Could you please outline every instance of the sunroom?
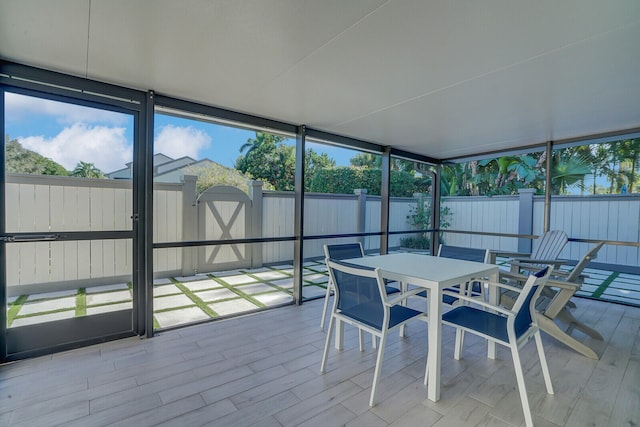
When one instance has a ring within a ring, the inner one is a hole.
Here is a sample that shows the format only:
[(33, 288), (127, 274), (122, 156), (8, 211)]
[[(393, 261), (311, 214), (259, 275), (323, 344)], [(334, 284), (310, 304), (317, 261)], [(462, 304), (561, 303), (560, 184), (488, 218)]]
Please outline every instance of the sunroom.
[(597, 359), (589, 358), (542, 334), (556, 392), (547, 396), (531, 344), (522, 351), (535, 425), (623, 425), (640, 420), (637, 384), (640, 350), (640, 80), (640, 6), (634, 1), (459, 4), (428, 1), (299, 2), (295, 1), (9, 1), (0, 2), (0, 107), (4, 140), (0, 202), (0, 301), (4, 306), (0, 341), (1, 419), (9, 425), (103, 424), (334, 425), (524, 425), (509, 354), (487, 360), (482, 341), (469, 337), (463, 360), (453, 360), (453, 332), (443, 328), (441, 397), (433, 403), (422, 383), (427, 356), (427, 329), (409, 326), (406, 338), (391, 337), (376, 407), (366, 405), (376, 355), (372, 348), (357, 352), (357, 334), (347, 329), (345, 347), (324, 376), (318, 372), (326, 333), (318, 327), (329, 278), (323, 250), (325, 244), (360, 243), (366, 255), (398, 253), (437, 254), (438, 245), (490, 249), (502, 271), (508, 269), (509, 252), (530, 252), (544, 232), (561, 229), (569, 237), (559, 256), (568, 272), (592, 246), (604, 242), (573, 299), (574, 315), (604, 336), (601, 343), (577, 332), (578, 339), (595, 349)]

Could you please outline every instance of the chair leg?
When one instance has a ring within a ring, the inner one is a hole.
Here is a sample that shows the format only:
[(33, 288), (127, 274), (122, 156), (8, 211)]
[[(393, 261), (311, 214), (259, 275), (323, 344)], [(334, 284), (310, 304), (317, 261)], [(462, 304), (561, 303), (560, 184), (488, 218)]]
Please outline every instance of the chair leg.
[(424, 385), (427, 386), (428, 382), (429, 364), (429, 351), (427, 355), (427, 360), (425, 370), (424, 381)]
[(364, 351), (364, 344), (363, 331), (359, 328), (358, 328), (359, 346), (360, 353)]
[(374, 350), (377, 349), (377, 337), (373, 334), (371, 334), (372, 342), (372, 347)]
[(329, 328), (327, 332), (327, 335), (321, 363), (321, 368), (320, 372), (323, 373), (325, 372), (327, 359), (328, 355), (328, 352), (330, 345), (331, 338), (335, 322), (335, 320), (334, 316), (330, 316), (329, 324)]
[(519, 352), (516, 344), (515, 343), (511, 345), (511, 350), (515, 372), (524, 415), (526, 427), (533, 427), (533, 422), (529, 404), (520, 357), (519, 356)]
[(464, 336), (465, 332), (461, 329), (460, 328), (456, 328), (455, 348), (454, 355), (454, 359), (459, 361), (462, 357), (462, 353), (464, 342)]
[(386, 342), (387, 331), (383, 330), (381, 335), (380, 340), (377, 357), (376, 364), (372, 386), (372, 390), (369, 405), (374, 407), (375, 401), (375, 395), (378, 381), (380, 376), (383, 359), (383, 355)]
[(331, 292), (332, 286), (332, 284), (328, 283), (326, 288), (326, 292), (323, 307), (320, 326), (322, 331), (324, 329), (324, 325), (327, 312), (328, 304)]
[(534, 336), (539, 357), (542, 371), (545, 382), (546, 387), (548, 394), (554, 394), (554, 392), (551, 380), (547, 362), (542, 343), (541, 335), (539, 331), (537, 331)]

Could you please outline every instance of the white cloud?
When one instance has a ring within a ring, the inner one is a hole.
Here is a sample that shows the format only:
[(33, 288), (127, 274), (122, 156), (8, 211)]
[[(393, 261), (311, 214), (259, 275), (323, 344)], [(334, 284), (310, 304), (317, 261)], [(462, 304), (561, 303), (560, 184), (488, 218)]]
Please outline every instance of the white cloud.
[(205, 132), (190, 126), (186, 127), (182, 127), (171, 125), (165, 125), (159, 132), (154, 141), (154, 152), (164, 154), (175, 159), (185, 156), (188, 156), (198, 160), (200, 159), (200, 151), (209, 148), (211, 141), (211, 137)]
[(77, 123), (64, 129), (58, 134), (51, 138), (40, 136), (18, 137), (19, 142), (26, 148), (32, 150), (61, 164), (68, 170), (73, 170), (79, 161), (91, 163), (105, 173), (124, 168), (126, 163), (132, 161), (132, 147), (125, 136), (125, 129), (117, 127), (93, 126), (82, 123)]
[(55, 118), (56, 121), (64, 125), (69, 125), (77, 122), (110, 124), (111, 125), (126, 125), (129, 121), (132, 127), (133, 120), (132, 116), (121, 113), (62, 102), (6, 92), (5, 97), (7, 121), (18, 121), (31, 118), (34, 115), (43, 115)]

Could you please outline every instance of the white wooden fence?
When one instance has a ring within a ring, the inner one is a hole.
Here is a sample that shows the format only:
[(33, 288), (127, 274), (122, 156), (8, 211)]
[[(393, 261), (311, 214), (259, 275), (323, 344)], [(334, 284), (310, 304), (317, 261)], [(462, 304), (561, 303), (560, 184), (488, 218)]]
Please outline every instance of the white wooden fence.
[[(8, 175), (6, 189), (6, 228), (8, 232), (51, 233), (69, 231), (97, 231), (126, 230), (131, 228), (132, 201), (130, 181)], [(89, 285), (131, 280), (132, 241), (124, 240), (7, 243), (7, 282), (11, 295), (19, 294), (21, 286), (44, 284), (53, 289), (54, 285), (79, 286), (77, 282)], [(613, 240), (627, 242), (640, 242), (640, 196), (555, 196), (552, 201), (551, 228), (564, 230), (573, 238)], [(305, 198), (305, 235), (335, 234), (380, 231), (380, 196), (307, 194)], [(452, 197), (443, 199), (443, 206), (450, 208), (450, 229), (518, 234), (519, 204), (518, 196), (498, 197)], [(157, 183), (154, 187), (153, 232), (154, 243), (173, 242), (202, 238), (193, 235), (195, 200), (195, 185)], [(290, 237), (294, 235), (294, 198), (291, 192), (261, 192), (261, 229), (259, 235), (234, 237)], [(186, 265), (194, 255), (194, 248), (154, 249), (153, 259), (155, 276), (181, 275)], [(518, 239), (512, 238), (445, 233), (444, 237), (447, 244), (515, 251)], [(598, 262), (638, 266), (640, 259), (638, 248), (612, 245), (606, 245), (599, 253)], [(411, 229), (406, 220), (416, 202), (415, 198), (393, 198), (390, 203), (390, 231), (405, 231)], [(290, 262), (293, 256), (293, 242), (262, 243), (261, 262), (267, 264)], [(533, 206), (533, 234), (541, 234), (545, 199), (535, 196)], [(561, 256), (575, 261), (585, 252), (590, 244), (570, 243)], [(306, 240), (304, 257), (321, 257), (324, 240)], [(366, 250), (379, 249), (380, 239), (376, 236), (362, 239)], [(391, 247), (399, 246), (402, 236), (392, 235), (389, 240)]]

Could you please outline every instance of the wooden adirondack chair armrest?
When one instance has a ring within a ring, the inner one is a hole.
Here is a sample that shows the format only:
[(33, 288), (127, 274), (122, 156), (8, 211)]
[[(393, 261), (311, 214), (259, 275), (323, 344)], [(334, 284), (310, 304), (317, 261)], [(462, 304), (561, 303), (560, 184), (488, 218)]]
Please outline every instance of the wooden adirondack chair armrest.
[(568, 260), (556, 259), (541, 259), (519, 258), (513, 258), (508, 262), (511, 264), (523, 264), (528, 265), (526, 264), (555, 265), (563, 265), (568, 263)]
[(531, 255), (530, 253), (520, 252), (508, 252), (495, 250), (491, 250), (489, 251), (490, 255), (490, 262), (491, 264), (495, 264), (497, 256), (498, 257), (506, 257), (510, 258), (519, 257), (527, 257)]
[[(559, 279), (549, 278), (545, 286), (546, 287), (556, 287), (566, 289), (574, 289), (577, 291), (581, 287), (580, 283), (567, 282), (567, 281)], [(515, 281), (519, 283), (523, 283), (527, 280), (529, 276), (522, 274), (508, 272), (504, 272), (500, 271), (500, 280), (505, 279)], [(555, 275), (555, 270), (551, 275)]]
[[(554, 270), (552, 274), (552, 278), (556, 277), (560, 278), (564, 278), (568, 277), (571, 273), (570, 271)], [(584, 274), (580, 274), (578, 277), (581, 282), (579, 283), (583, 283), (584, 279), (591, 277), (588, 275)]]
[(444, 290), (442, 295), (447, 295), (458, 299), (463, 301), (467, 301), (475, 305), (480, 306), (499, 313), (507, 315), (514, 315), (514, 312), (504, 307), (496, 305), (471, 297), (454, 292), (450, 291)]
[(536, 260), (523, 258), (519, 259), (512, 259), (509, 263), (511, 266), (511, 272), (516, 271), (516, 272), (520, 269), (524, 269), (539, 268), (534, 266), (543, 265), (552, 265), (556, 271), (558, 269), (563, 265), (568, 263), (568, 260), (557, 260), (559, 259), (552, 260), (548, 260), (544, 259)]
[(574, 291), (574, 293), (580, 289), (581, 285), (581, 284), (573, 282), (569, 282), (561, 280), (553, 279), (549, 279), (546, 284), (546, 287), (551, 287), (565, 289)]

